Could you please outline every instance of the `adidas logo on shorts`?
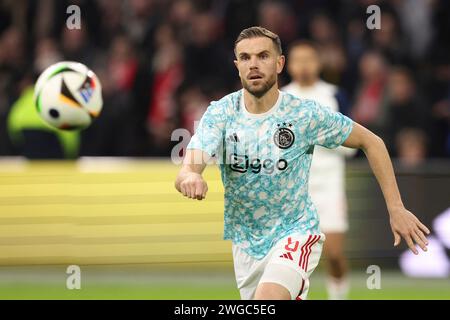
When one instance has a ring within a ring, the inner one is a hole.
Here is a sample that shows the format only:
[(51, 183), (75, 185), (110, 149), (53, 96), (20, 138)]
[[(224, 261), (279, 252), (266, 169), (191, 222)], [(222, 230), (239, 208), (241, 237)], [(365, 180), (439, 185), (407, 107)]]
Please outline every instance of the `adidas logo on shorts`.
[(286, 253), (285, 253), (279, 256), (281, 258), (285, 258), (291, 260), (293, 260), (293, 258), (290, 252)]

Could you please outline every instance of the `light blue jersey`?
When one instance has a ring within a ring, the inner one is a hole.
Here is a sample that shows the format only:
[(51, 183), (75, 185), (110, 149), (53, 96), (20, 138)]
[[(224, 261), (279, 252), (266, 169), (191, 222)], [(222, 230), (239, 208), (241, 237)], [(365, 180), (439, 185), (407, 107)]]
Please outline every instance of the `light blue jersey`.
[(203, 116), (197, 129), (189, 144), (187, 149), (199, 149), (218, 158), (225, 191), (224, 239), (230, 239), (247, 253), (257, 259), (263, 258), (277, 241), (293, 232), (301, 232), (307, 234), (316, 234), (320, 233), (318, 216), (308, 194), (308, 179), (314, 146), (319, 145), (329, 148), (336, 148), (346, 140), (352, 129), (353, 123), (351, 119), (311, 100), (300, 99), (290, 94), (279, 91), (279, 96), (275, 105), (265, 114), (250, 114), (245, 107), (243, 100), (243, 89), (226, 96), (218, 101), (212, 102)]

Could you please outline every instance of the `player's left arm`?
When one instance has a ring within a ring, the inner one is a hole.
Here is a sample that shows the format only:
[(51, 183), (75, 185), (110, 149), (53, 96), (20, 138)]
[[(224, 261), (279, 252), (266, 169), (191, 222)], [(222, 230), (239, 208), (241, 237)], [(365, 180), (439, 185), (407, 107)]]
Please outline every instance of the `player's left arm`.
[(397, 184), (391, 160), (383, 140), (375, 134), (369, 130), (353, 121), (353, 127), (350, 134), (342, 145), (348, 147), (362, 149), (368, 159), (371, 168), (381, 188), (389, 212), (391, 229), (394, 235), (394, 246), (399, 245), (402, 236), (411, 250), (417, 255), (418, 253), (414, 243), (418, 244), (424, 251), (427, 251), (428, 242), (424, 233), (429, 234), (430, 232), (426, 226), (420, 222), (418, 218), (404, 207)]

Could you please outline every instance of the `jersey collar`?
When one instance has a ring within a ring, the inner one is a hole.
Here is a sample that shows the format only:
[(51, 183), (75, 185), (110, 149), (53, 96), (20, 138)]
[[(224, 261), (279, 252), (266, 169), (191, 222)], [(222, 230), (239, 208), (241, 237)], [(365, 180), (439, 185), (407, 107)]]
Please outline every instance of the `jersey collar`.
[(244, 89), (241, 89), (240, 100), (240, 106), (243, 113), (247, 116), (251, 118), (255, 118), (257, 119), (264, 118), (272, 114), (278, 109), (281, 104), (283, 93), (282, 91), (278, 90), (279, 94), (279, 95), (275, 104), (267, 111), (263, 113), (256, 114), (254, 113), (250, 113), (245, 106), (243, 97)]

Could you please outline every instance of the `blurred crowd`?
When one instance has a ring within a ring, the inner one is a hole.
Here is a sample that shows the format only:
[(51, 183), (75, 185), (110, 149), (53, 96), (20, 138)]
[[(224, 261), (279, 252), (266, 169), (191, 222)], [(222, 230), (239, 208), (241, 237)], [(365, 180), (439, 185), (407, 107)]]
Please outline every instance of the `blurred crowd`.
[[(171, 141), (171, 134), (175, 128), (185, 128), (192, 132), (194, 121), (199, 119), (210, 102), (240, 88), (240, 82), (234, 64), (233, 42), (242, 29), (254, 25), (264, 26), (280, 36), (284, 50), (296, 39), (310, 39), (318, 45), (323, 65), (322, 78), (344, 89), (350, 101), (348, 116), (383, 137), (392, 155), (411, 163), (419, 163), (425, 159), (450, 157), (450, 2), (443, 0), (394, 0), (390, 1), (344, 0), (297, 0), (276, 1), (238, 0), (29, 0), (1, 0), (0, 5), (0, 155), (45, 155), (47, 136), (35, 137), (27, 142), (36, 150), (32, 153), (22, 140), (14, 138), (7, 121), (12, 109), (19, 102), (27, 101), (23, 96), (43, 70), (52, 63), (63, 60), (72, 60), (84, 63), (96, 72), (103, 86), (104, 106), (102, 114), (91, 127), (81, 132), (72, 156), (169, 156), (176, 141)], [(369, 30), (365, 24), (369, 14), (365, 11), (371, 3), (381, 7), (381, 29)], [(67, 7), (73, 3), (81, 8), (81, 29), (66, 28)], [(291, 81), (285, 71), (280, 78), (281, 86)]]

